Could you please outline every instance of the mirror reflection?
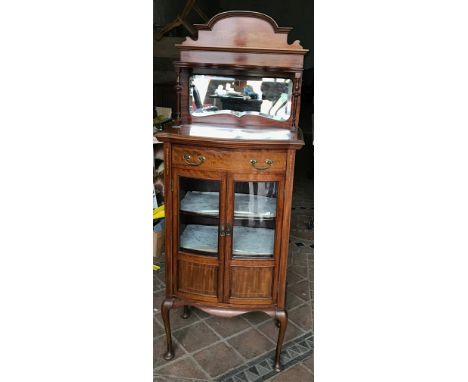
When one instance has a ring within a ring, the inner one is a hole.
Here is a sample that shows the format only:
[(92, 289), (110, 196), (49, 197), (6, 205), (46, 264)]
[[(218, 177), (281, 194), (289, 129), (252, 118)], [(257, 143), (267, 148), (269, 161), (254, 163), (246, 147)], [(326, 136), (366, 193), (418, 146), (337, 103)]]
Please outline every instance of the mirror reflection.
[(258, 115), (276, 120), (284, 121), (290, 118), (291, 110), (292, 80), (286, 78), (236, 77), (205, 75), (193, 75), (190, 80), (190, 111), (192, 116), (204, 116), (216, 114), (231, 114), (240, 117), (247, 114)]

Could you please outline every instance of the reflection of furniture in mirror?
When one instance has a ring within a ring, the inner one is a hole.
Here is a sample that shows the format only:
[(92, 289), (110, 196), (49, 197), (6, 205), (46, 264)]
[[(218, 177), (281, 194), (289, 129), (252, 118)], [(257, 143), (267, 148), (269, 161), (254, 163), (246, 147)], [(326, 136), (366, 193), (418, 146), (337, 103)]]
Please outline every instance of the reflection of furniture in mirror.
[(282, 93), (278, 99), (274, 102), (269, 110), (269, 114), (275, 116), (276, 116), (281, 109), (285, 106), (287, 105), (288, 98), (286, 93)]
[[(234, 85), (234, 79), (232, 78), (227, 78), (223, 79), (222, 77), (213, 77), (209, 80), (208, 84), (205, 97), (205, 103), (212, 101), (209, 96), (215, 94), (215, 93), (219, 86), (225, 86), (227, 82), (231, 83), (233, 87)], [(219, 107), (222, 105), (216, 105)]]
[(198, 112), (213, 112), (218, 110), (219, 109), (215, 106), (211, 105), (206, 105), (202, 104), (200, 95), (198, 89), (194, 86), (192, 84), (192, 93), (195, 106), (195, 111)]
[(288, 95), (291, 90), (290, 86), (290, 82), (282, 82), (264, 81), (261, 86), (262, 98), (265, 100), (271, 101), (271, 106), (267, 114), (276, 115), (281, 108), (286, 105), (288, 99)]
[[(166, 210), (166, 296), (161, 308), (166, 334), (167, 345), (166, 360), (174, 357), (169, 313), (172, 308), (194, 306), (213, 315), (231, 317), (254, 311), (261, 311), (271, 316), (279, 325), (274, 365), (280, 371), (280, 354), (288, 322), (285, 298), (290, 220), (295, 154), (304, 144), (298, 124), (303, 56), (307, 51), (296, 42), (288, 45), (287, 36), (290, 28), (281, 28), (268, 16), (254, 12), (234, 11), (216, 15), (205, 25), (198, 25), (198, 40), (186, 39), (179, 47), (181, 51), (180, 61), (176, 62), (178, 108), (176, 114), (177, 124), (157, 134), (157, 138), (164, 142), (165, 162)], [(219, 107), (231, 110), (205, 111), (206, 106), (217, 102)], [(261, 87), (266, 82), (283, 84), (275, 87)], [(262, 111), (242, 111), (251, 105)]]
[(221, 102), (221, 109), (224, 110), (241, 111), (239, 112), (252, 111), (260, 112), (261, 105), (263, 101), (256, 99), (245, 99), (242, 97), (235, 96), (237, 97), (226, 95), (227, 96), (210, 95), (209, 98), (215, 99), (219, 99)]
[(200, 95), (198, 89), (194, 86), (192, 86), (192, 89), (194, 101), (197, 110), (202, 108), (203, 106), (202, 101), (201, 103)]

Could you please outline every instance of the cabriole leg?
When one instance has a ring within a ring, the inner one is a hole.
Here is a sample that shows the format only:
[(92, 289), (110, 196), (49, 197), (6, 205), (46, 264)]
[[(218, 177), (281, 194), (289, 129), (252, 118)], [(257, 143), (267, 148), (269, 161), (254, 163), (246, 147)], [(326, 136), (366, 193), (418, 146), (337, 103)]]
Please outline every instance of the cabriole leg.
[(184, 305), (183, 313), (181, 317), (184, 319), (188, 319), (189, 318), (191, 313), (190, 310), (190, 306), (186, 305)]
[(287, 312), (284, 310), (280, 311), (277, 311), (276, 316), (277, 323), (279, 323), (279, 331), (276, 350), (275, 359), (275, 371), (279, 372), (281, 371), (280, 356), (283, 343), (284, 339), (284, 337), (288, 322), (288, 319)]
[(169, 311), (173, 308), (174, 300), (173, 298), (166, 298), (161, 305), (161, 312), (164, 324), (165, 329), (167, 346), (167, 350), (164, 355), (164, 359), (171, 360), (174, 356), (172, 341), (170, 321)]

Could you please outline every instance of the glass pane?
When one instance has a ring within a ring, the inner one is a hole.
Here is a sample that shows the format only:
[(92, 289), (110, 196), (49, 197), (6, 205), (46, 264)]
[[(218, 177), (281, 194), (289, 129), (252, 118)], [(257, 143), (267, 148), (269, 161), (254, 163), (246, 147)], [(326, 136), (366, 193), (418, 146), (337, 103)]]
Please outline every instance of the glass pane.
[(235, 182), (234, 207), (233, 248), (233, 257), (242, 258), (273, 258), (274, 251), (275, 231), (277, 202), (278, 182)]
[(190, 79), (190, 111), (193, 116), (205, 116), (215, 114), (229, 114), (240, 117), (246, 114), (258, 115), (275, 120), (284, 121), (289, 119), (291, 111), (292, 80), (287, 78), (272, 78), (236, 76), (193, 75)]
[(181, 177), (179, 191), (180, 195), (179, 228), (179, 249), (186, 252), (211, 256), (217, 256), (218, 250), (219, 205), (219, 192), (220, 182), (215, 180), (205, 180)]

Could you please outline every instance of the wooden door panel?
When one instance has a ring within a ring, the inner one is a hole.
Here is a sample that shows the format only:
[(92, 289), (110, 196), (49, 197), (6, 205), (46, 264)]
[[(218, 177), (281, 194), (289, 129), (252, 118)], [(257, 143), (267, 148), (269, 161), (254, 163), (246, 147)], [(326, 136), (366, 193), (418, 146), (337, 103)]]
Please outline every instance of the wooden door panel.
[(178, 260), (178, 291), (183, 293), (192, 294), (197, 294), (207, 296), (217, 297), (218, 292), (218, 275), (219, 267), (215, 265)]
[(232, 266), (230, 270), (230, 303), (271, 303), (273, 299), (273, 287), (274, 267), (250, 267)]

